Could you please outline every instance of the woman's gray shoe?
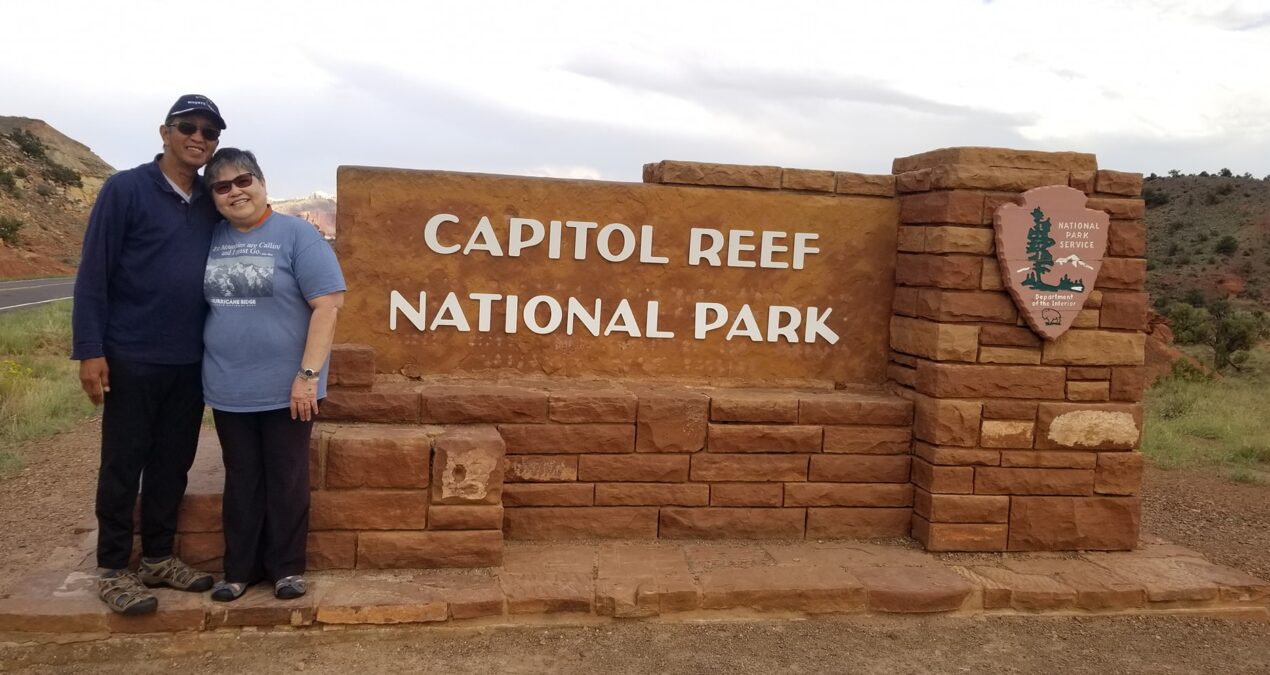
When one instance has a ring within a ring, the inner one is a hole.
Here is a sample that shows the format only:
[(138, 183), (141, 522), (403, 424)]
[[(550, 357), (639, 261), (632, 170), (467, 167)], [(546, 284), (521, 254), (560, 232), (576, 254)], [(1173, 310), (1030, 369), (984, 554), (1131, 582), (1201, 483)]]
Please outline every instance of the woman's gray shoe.
[(230, 582), (222, 580), (215, 583), (212, 589), (211, 597), (214, 601), (223, 602), (227, 602), (235, 600), (243, 595), (249, 584), (241, 582)]
[(126, 615), (141, 615), (155, 612), (159, 601), (143, 584), (136, 573), (126, 571), (113, 575), (100, 577), (98, 581), (98, 596), (114, 612)]
[(175, 556), (170, 556), (156, 562), (146, 562), (143, 558), (138, 571), (138, 575), (142, 583), (149, 587), (169, 586), (178, 590), (194, 592), (205, 592), (211, 588), (214, 580), (211, 574), (199, 571), (190, 567)]
[(281, 599), (294, 599), (303, 596), (307, 591), (306, 583), (303, 577), (299, 575), (293, 575), (282, 578), (276, 581), (274, 593), (276, 598)]

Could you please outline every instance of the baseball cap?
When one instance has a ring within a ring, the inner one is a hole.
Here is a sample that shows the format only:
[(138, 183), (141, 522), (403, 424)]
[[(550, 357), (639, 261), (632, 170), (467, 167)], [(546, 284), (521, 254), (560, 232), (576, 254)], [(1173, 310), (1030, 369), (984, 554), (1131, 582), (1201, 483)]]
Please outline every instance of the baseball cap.
[(216, 105), (208, 97), (197, 94), (187, 94), (180, 97), (169, 110), (167, 117), (170, 118), (174, 116), (194, 112), (201, 112), (209, 115), (215, 119), (221, 128), (226, 130), (227, 126)]

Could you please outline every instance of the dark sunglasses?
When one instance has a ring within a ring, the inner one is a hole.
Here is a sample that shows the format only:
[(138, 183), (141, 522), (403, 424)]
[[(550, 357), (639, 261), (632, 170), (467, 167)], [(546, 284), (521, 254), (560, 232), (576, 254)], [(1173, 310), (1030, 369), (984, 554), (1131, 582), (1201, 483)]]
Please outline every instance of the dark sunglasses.
[(249, 173), (243, 173), (229, 180), (225, 180), (213, 182), (210, 186), (211, 190), (217, 194), (223, 195), (229, 193), (233, 187), (244, 189), (252, 185), (254, 178), (253, 174)]
[(205, 140), (212, 141), (218, 140), (221, 134), (221, 130), (213, 127), (200, 127), (192, 122), (182, 121), (183, 122), (171, 123), (166, 126), (175, 128), (184, 135), (192, 137), (196, 132), (201, 130), (202, 135)]

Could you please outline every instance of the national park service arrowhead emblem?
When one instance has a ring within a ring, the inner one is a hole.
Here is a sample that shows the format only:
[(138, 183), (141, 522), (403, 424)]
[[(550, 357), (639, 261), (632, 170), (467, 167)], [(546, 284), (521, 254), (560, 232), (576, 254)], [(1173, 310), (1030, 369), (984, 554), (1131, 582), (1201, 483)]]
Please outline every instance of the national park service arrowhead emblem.
[(1028, 190), (1021, 195), (1021, 204), (1009, 203), (1001, 205), (994, 214), (996, 250), (1003, 281), (1032, 329), (1045, 339), (1054, 340), (1070, 328), (1092, 290), (1103, 262), (1109, 231), (1109, 215), (1103, 211), (1085, 208), (1087, 196), (1079, 190), (1065, 186), (1047, 186)]

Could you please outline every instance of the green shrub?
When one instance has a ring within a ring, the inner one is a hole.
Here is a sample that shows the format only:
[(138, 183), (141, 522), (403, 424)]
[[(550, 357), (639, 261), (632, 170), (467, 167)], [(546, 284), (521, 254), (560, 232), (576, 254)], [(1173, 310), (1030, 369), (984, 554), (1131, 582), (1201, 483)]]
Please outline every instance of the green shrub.
[(1151, 188), (1143, 189), (1142, 195), (1145, 202), (1145, 206), (1149, 209), (1158, 207), (1168, 203), (1170, 198), (1168, 194), (1162, 190), (1158, 190)]
[(82, 187), (82, 179), (79, 173), (70, 168), (50, 161), (44, 172), (46, 177), (55, 182), (64, 185), (78, 187)]
[(1233, 235), (1225, 235), (1215, 244), (1214, 252), (1230, 257), (1238, 250), (1238, 241)]
[(23, 221), (15, 217), (5, 216), (0, 216), (0, 239), (11, 245), (19, 244), (20, 240), (19, 232), (24, 225)]
[(39, 184), (36, 189), (37, 194), (43, 197), (48, 197), (53, 195), (56, 191), (52, 186), (45, 184)]
[(1215, 191), (1216, 195), (1224, 196), (1228, 195), (1232, 192), (1234, 188), (1233, 184), (1229, 183), (1224, 183), (1217, 187)]
[(18, 189), (15, 181), (14, 174), (5, 169), (0, 169), (0, 189), (16, 197), (18, 193)]
[(1219, 200), (1216, 192), (1207, 192), (1204, 198), (1204, 204), (1210, 206), (1218, 204)]
[[(1184, 302), (1173, 302), (1166, 307), (1164, 313), (1169, 319), (1176, 341), (1180, 344), (1206, 344), (1211, 340), (1213, 332), (1212, 317), (1207, 309)], [(1191, 292), (1197, 292), (1195, 288)]]
[(26, 168), (21, 166), (14, 168), (13, 175), (17, 177), (25, 179), (28, 175)]
[(1226, 168), (1222, 168), (1218, 173), (1219, 176), (1224, 177), (1232, 177), (1233, 173), (1230, 169)]
[(24, 130), (19, 130), (14, 132), (9, 136), (19, 147), (22, 152), (31, 158), (40, 159), (46, 159), (45, 147), (42, 142), (35, 136), (28, 131)]

